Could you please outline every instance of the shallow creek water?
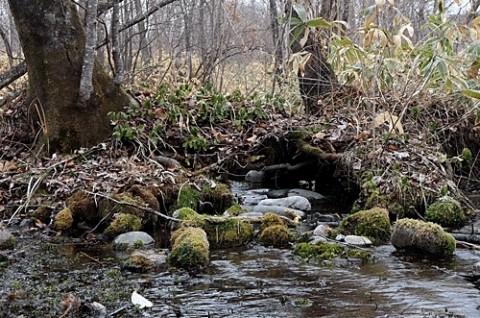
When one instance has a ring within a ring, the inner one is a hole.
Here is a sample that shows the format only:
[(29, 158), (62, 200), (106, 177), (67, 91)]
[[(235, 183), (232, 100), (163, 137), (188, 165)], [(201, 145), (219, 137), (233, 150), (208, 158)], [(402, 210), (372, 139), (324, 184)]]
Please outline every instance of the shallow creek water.
[[(370, 248), (377, 261), (371, 264), (361, 264), (355, 260), (342, 260), (328, 265), (308, 264), (295, 257), (290, 249), (275, 249), (254, 245), (242, 248), (211, 251), (211, 265), (203, 272), (193, 276), (183, 272), (170, 271), (165, 264), (153, 271), (142, 274), (120, 269), (118, 265), (124, 253), (115, 252), (108, 246), (87, 246), (71, 244), (57, 244), (44, 246), (30, 240), (18, 249), (23, 250), (22, 255), (5, 269), (0, 271), (0, 300), (5, 312), (22, 314), (26, 317), (59, 317), (62, 312), (58, 307), (59, 300), (71, 293), (88, 302), (97, 301), (107, 306), (108, 313), (125, 306), (115, 317), (360, 317), (480, 317), (480, 291), (463, 276), (480, 260), (480, 253), (465, 249), (458, 249), (453, 259), (437, 260), (415, 259), (397, 254), (391, 245)], [(146, 310), (136, 310), (130, 303), (129, 295), (134, 288), (140, 293), (154, 303), (154, 307)], [(14, 300), (20, 303), (12, 307), (9, 295), (22, 287), (28, 294), (27, 299)], [(24, 302), (31, 302), (31, 306), (44, 313), (40, 316), (29, 309)], [(112, 280), (112, 268), (119, 275)], [(93, 261), (84, 254), (99, 260), (102, 264)], [(4, 309), (10, 301), (9, 310)], [(92, 317), (71, 315), (70, 317)]]

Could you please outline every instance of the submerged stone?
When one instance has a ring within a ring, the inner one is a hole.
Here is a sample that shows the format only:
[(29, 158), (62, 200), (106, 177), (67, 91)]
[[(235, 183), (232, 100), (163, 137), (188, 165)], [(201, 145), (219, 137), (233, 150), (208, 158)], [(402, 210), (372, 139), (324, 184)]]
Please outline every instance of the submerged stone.
[(454, 253), (456, 246), (456, 242), (453, 236), (442, 229), (440, 225), (431, 222), (427, 222), (419, 220), (405, 218), (396, 222), (391, 239), (392, 245), (397, 249), (425, 253), (432, 255), (444, 257), (445, 256), (450, 256)]

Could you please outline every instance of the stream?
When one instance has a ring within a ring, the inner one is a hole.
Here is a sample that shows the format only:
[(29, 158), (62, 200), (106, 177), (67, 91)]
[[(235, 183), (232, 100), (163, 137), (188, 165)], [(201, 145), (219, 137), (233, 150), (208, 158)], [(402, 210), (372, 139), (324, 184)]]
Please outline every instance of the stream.
[[(66, 295), (72, 294), (88, 303), (95, 301), (106, 305), (108, 314), (117, 311), (113, 317), (367, 317), (480, 317), (480, 291), (464, 277), (480, 259), (480, 253), (466, 249), (457, 249), (454, 258), (447, 260), (419, 259), (397, 254), (391, 245), (369, 248), (377, 260), (370, 264), (360, 264), (358, 260), (340, 260), (324, 265), (306, 263), (294, 256), (290, 249), (277, 249), (254, 245), (241, 248), (211, 251), (211, 265), (202, 273), (191, 275), (181, 271), (169, 270), (165, 264), (147, 273), (136, 273), (123, 269), (118, 265), (126, 253), (113, 251), (109, 245), (84, 245), (81, 241), (65, 242), (53, 237), (49, 243), (40, 243), (31, 235), (22, 235), (20, 231), (19, 242), (13, 262), (0, 271), (1, 288), (0, 292), (1, 308), (0, 317), (60, 317), (63, 311), (58, 304)], [(154, 303), (154, 307), (144, 310), (136, 309), (130, 302), (130, 294), (134, 289)], [(90, 314), (75, 313), (65, 317), (94, 317)], [(161, 251), (166, 242), (157, 241), (157, 248)]]

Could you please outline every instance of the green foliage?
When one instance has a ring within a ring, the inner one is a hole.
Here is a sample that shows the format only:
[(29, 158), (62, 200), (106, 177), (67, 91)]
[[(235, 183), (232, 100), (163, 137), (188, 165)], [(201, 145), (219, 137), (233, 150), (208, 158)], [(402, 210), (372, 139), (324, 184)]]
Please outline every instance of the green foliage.
[[(176, 145), (179, 137), (182, 145), (188, 152), (203, 153), (212, 150), (222, 142), (216, 135), (211, 134), (210, 126), (232, 121), (233, 126), (240, 131), (246, 129), (253, 121), (264, 120), (268, 119), (272, 109), (276, 111), (285, 111), (287, 101), (283, 98), (269, 94), (263, 95), (254, 93), (247, 96), (236, 90), (229, 94), (215, 90), (210, 84), (197, 88), (189, 84), (183, 84), (172, 90), (165, 85), (159, 86), (156, 92), (148, 96), (140, 107), (133, 106), (120, 112), (112, 112), (108, 114), (113, 126), (113, 138), (115, 142), (136, 146), (145, 151), (155, 150), (159, 146), (164, 146), (166, 139), (174, 136)], [(171, 134), (172, 128), (178, 128), (180, 136)]]

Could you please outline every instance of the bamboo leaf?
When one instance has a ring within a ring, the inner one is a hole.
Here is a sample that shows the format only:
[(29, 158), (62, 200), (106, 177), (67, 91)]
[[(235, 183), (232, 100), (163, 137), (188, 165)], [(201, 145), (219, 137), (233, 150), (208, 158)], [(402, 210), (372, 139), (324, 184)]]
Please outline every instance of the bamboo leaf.
[(297, 4), (293, 4), (293, 8), (297, 14), (300, 20), (304, 23), (307, 21), (307, 13), (304, 7), (300, 4), (296, 3)]
[(315, 27), (330, 28), (332, 27), (331, 23), (322, 18), (317, 18), (309, 20), (305, 23), (306, 25), (307, 26), (313, 28)]
[(466, 90), (462, 90), (461, 93), (466, 96), (469, 97), (477, 99), (480, 99), (480, 90), (468, 89), (464, 89)]

